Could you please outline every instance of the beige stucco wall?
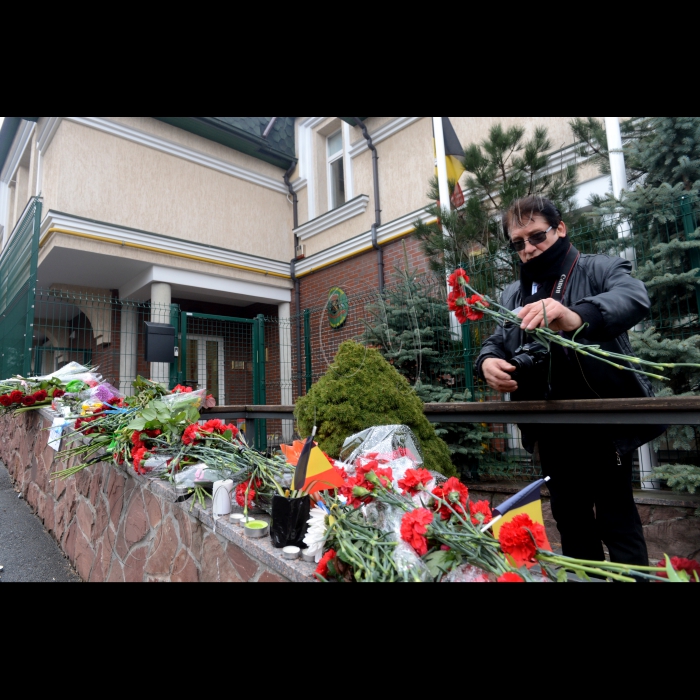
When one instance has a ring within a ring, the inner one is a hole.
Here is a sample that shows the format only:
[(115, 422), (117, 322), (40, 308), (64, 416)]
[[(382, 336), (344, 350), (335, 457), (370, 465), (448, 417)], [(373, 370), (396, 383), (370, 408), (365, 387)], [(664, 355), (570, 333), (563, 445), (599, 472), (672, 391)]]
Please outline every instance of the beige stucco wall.
[[(43, 190), (45, 198), (45, 211), (53, 210), (195, 242), (223, 247), (286, 262), (293, 256), (292, 207), (285, 195), (191, 162), (94, 129), (64, 120), (60, 125), (43, 161)], [(147, 132), (177, 140), (182, 144), (281, 180), (283, 173), (275, 167), (148, 118), (114, 118)]]
[[(380, 197), (384, 224), (421, 209), (429, 203), (426, 197), (430, 179), (434, 174), (434, 160), (432, 118), (425, 117), (377, 145), (379, 156)], [(450, 117), (464, 148), (487, 139), (491, 127), (500, 123), (506, 128), (516, 125), (525, 127), (525, 138), (531, 137), (538, 126), (547, 126), (553, 153), (572, 146), (576, 141), (569, 125), (571, 117)], [(344, 222), (305, 241), (308, 256), (320, 252), (369, 230), (374, 219), (372, 156), (368, 150), (353, 159), (354, 196), (365, 194), (370, 196), (370, 203), (365, 214)], [(314, 161), (317, 197), (317, 212), (327, 212), (326, 179), (324, 143), (332, 118), (328, 118), (316, 130)], [(597, 168), (585, 163), (580, 166), (579, 181), (582, 183), (600, 176)], [(395, 117), (373, 117), (365, 121), (371, 133), (395, 119)], [(306, 189), (300, 195), (300, 221), (302, 225), (307, 221)], [(361, 131), (354, 126), (351, 130), (353, 145), (362, 139)]]

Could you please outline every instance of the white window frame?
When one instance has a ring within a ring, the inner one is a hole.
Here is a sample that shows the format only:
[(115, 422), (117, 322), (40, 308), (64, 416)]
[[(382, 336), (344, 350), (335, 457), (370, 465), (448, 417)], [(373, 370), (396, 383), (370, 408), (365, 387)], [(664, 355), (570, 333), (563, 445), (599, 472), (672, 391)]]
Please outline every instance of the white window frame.
[[(225, 364), (224, 341), (224, 337), (193, 335), (187, 333), (187, 341), (197, 341), (198, 345), (197, 355), (198, 359), (198, 378), (197, 376), (198, 385), (206, 387), (206, 363), (203, 364), (199, 362), (200, 357), (206, 358), (206, 342), (218, 342), (219, 378), (219, 405), (225, 405), (225, 375), (226, 369)], [(185, 367), (185, 378), (187, 371)], [(203, 349), (201, 344), (204, 344)]]
[[(342, 129), (332, 134), (326, 138), (327, 179), (328, 199), (328, 210), (332, 211), (341, 207), (348, 201), (347, 182), (347, 170), (346, 147), (344, 130)], [(333, 197), (334, 188), (333, 184), (333, 171), (332, 166), (339, 160), (343, 160), (344, 188), (344, 193), (345, 201), (341, 204), (334, 202)], [(329, 153), (330, 140), (340, 134), (342, 146), (340, 150), (331, 156)]]

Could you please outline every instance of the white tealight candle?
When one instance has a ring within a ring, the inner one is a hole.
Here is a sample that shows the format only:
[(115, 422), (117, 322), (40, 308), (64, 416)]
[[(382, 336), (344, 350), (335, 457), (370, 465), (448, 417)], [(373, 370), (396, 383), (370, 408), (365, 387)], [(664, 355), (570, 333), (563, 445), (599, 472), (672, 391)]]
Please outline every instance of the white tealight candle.
[(299, 558), (301, 554), (301, 549), (297, 547), (287, 547), (283, 549), (283, 555), (285, 559), (291, 560), (295, 560)]
[(235, 514), (230, 516), (230, 523), (236, 526), (242, 527), (244, 523), (245, 517), (243, 514)]

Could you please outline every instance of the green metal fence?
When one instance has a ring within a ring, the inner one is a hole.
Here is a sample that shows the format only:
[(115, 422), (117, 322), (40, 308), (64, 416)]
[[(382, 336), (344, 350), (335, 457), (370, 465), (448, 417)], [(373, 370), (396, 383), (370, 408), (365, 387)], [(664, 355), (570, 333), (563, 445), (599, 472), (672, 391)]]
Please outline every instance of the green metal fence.
[(30, 370), (34, 312), (34, 306), (42, 203), (40, 199), (32, 198), (10, 236), (7, 244), (0, 259), (0, 375), (6, 377), (18, 374), (27, 374)]

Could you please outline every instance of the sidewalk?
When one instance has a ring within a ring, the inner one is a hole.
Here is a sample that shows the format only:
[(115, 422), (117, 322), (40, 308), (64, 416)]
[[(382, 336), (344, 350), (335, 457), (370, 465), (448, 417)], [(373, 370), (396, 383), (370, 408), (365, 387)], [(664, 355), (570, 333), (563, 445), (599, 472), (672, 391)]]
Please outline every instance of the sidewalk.
[(4, 567), (0, 574), (0, 583), (21, 582), (81, 582), (61, 552), (57, 544), (44, 529), (40, 521), (33, 513), (25, 501), (19, 498), (14, 489), (8, 473), (4, 465), (0, 462), (0, 567)]

